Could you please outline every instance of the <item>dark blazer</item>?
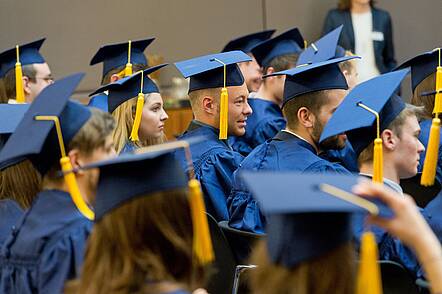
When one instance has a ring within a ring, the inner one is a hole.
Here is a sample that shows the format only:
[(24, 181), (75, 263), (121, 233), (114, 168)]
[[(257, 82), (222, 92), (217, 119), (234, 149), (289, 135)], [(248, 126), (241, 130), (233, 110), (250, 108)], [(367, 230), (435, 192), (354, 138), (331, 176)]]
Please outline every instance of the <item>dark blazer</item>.
[[(394, 55), (394, 51), (391, 18), (387, 11), (375, 8), (372, 8), (373, 28), (373, 32), (382, 32), (384, 36), (383, 41), (373, 41), (375, 58), (378, 69), (381, 73), (388, 72), (395, 68), (397, 64)], [(351, 14), (349, 10), (345, 10), (333, 9), (328, 12), (323, 29), (323, 34), (326, 34), (342, 24), (344, 25), (339, 42), (340, 45), (347, 50), (351, 50), (354, 54), (355, 50), (355, 41), (354, 32), (352, 24)]]

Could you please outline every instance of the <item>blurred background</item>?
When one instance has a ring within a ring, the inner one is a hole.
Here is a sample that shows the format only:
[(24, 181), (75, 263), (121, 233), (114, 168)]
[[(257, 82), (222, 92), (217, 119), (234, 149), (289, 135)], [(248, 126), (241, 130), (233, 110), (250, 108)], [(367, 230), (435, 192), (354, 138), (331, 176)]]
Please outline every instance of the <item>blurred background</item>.
[[(305, 38), (310, 42), (320, 37), (325, 16), (328, 10), (336, 7), (338, 0), (224, 0), (220, 1), (204, 0), (181, 1), (177, 0), (95, 0), (91, 1), (79, 0), (42, 0), (34, 1), (12, 0), (0, 0), (0, 26), (3, 32), (0, 36), (0, 51), (12, 47), (17, 43), (24, 43), (42, 37), (48, 37), (41, 51), (47, 60), (55, 77), (58, 78), (74, 72), (83, 71), (88, 73), (76, 94), (76, 98), (84, 98), (99, 85), (102, 65), (89, 66), (89, 62), (96, 51), (103, 44), (133, 40), (153, 36), (157, 38), (144, 52), (151, 57), (150, 62), (172, 62), (218, 51), (231, 39), (249, 33), (273, 27), (278, 30), (276, 34), (295, 26), (299, 27)], [(442, 41), (441, 19), (442, 11), (442, 0), (376, 0), (376, 6), (390, 12), (393, 22), (394, 42), (398, 64), (417, 53), (440, 46)], [(162, 70), (159, 78), (162, 90), (171, 91), (173, 77), (180, 76), (172, 65)], [(402, 94), (407, 101), (409, 93), (409, 85), (405, 84)]]

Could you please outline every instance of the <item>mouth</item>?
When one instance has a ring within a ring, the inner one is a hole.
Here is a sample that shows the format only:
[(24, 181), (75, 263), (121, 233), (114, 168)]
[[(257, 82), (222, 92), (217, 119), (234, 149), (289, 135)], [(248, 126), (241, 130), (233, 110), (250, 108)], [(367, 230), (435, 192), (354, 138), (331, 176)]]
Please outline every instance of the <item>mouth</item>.
[(238, 123), (237, 124), (241, 127), (245, 127), (247, 124), (246, 120), (240, 120), (236, 122)]

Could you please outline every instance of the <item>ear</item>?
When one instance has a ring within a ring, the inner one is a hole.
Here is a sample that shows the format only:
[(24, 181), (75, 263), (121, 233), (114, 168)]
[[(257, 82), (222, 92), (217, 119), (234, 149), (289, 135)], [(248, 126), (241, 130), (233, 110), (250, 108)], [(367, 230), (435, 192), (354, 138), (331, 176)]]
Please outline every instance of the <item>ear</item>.
[[(67, 155), (69, 158), (71, 162), (71, 164), (74, 169), (79, 168), (80, 168), (84, 165), (81, 159), (80, 153), (78, 149), (74, 149), (70, 151), (69, 151)], [(75, 173), (79, 175), (85, 174), (84, 173), (84, 171), (80, 169)]]
[(384, 148), (385, 148), (390, 151), (394, 151), (395, 150), (399, 140), (392, 130), (388, 129), (382, 131), (381, 136), (383, 143)]
[(297, 114), (298, 122), (303, 126), (306, 128), (312, 128), (315, 122), (315, 118), (316, 119), (312, 112), (307, 108), (305, 107), (301, 107), (300, 109), (299, 107)]
[(30, 86), (31, 81), (28, 76), (23, 76), (22, 79), (23, 83), (23, 87), (25, 95), (30, 95), (31, 91), (31, 87)]
[(272, 74), (276, 71), (275, 70), (273, 67), (268, 67), (266, 71), (265, 75)]
[(121, 78), (117, 75), (119, 74), (113, 74), (110, 78), (110, 82), (112, 83), (117, 81)]
[(217, 103), (216, 103), (214, 98), (210, 96), (206, 95), (202, 98), (202, 107), (204, 111), (205, 112), (212, 115), (216, 115), (217, 109)]

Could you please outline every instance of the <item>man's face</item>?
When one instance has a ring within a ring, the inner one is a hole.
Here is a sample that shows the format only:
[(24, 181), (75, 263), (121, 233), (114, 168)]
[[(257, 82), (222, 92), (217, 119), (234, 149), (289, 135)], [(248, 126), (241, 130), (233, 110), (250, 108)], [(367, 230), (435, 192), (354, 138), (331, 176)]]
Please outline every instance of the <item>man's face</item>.
[(400, 178), (407, 178), (412, 177), (417, 174), (417, 170), (421, 153), (424, 151), (424, 147), (418, 138), (420, 131), (420, 127), (417, 119), (414, 115), (406, 118), (405, 122), (401, 128), (401, 132), (397, 138), (398, 142), (394, 150), (395, 154), (395, 159), (397, 171)]
[[(320, 108), (314, 124), (313, 129), (312, 136), (317, 145), (318, 143), (324, 127), (333, 114), (348, 92), (347, 90), (334, 89), (326, 91), (324, 98), (327, 102)], [(338, 135), (329, 138), (324, 141), (319, 145), (320, 149), (324, 150), (335, 149), (341, 149), (345, 147), (346, 135)]]
[(248, 91), (245, 82), (242, 86), (228, 87), (229, 100), (228, 109), (228, 135), (241, 136), (245, 134), (246, 121), (248, 116), (252, 114), (252, 110), (247, 101), (249, 92)]
[(249, 92), (257, 92), (262, 82), (262, 72), (260, 67), (256, 60), (252, 55), (252, 61), (239, 63), (239, 67), (244, 77), (247, 88)]
[(50, 69), (47, 63), (42, 63), (40, 64), (32, 64), (36, 72), (35, 79), (33, 80), (29, 79), (25, 86), (26, 102), (31, 104), (34, 100), (40, 93), (43, 89), (54, 82)]

